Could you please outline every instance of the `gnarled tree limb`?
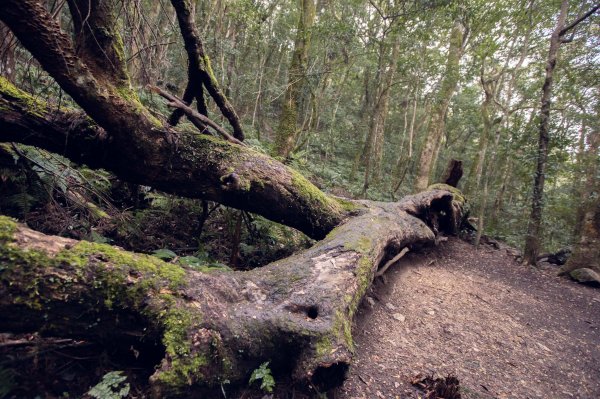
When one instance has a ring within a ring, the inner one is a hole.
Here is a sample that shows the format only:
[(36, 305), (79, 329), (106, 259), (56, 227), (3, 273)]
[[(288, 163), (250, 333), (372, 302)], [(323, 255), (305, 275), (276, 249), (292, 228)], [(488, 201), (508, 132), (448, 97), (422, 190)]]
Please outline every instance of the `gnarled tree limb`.
[(212, 128), (227, 141), (239, 145), (245, 145), (244, 143), (232, 136), (219, 125), (207, 117), (195, 111), (183, 101), (177, 97), (156, 86), (148, 86), (149, 89), (157, 93), (164, 98), (170, 101), (169, 105), (181, 109), (195, 126), (202, 132), (203, 132), (207, 125)]
[[(180, 29), (188, 56), (188, 85), (184, 94), (183, 101), (189, 104), (195, 96), (199, 105), (204, 104), (204, 100), (202, 96), (202, 86), (204, 86), (219, 108), (221, 112), (229, 122), (233, 130), (234, 137), (240, 141), (244, 141), (244, 134), (238, 117), (233, 107), (225, 95), (221, 90), (212, 70), (210, 60), (205, 51), (195, 24), (195, 8), (192, 2), (188, 0), (170, 0), (175, 9)], [(175, 114), (170, 117), (171, 124), (175, 125), (179, 117)]]
[(191, 198), (201, 198), (262, 215), (272, 220), (295, 228), (316, 239), (322, 238), (345, 218), (352, 205), (324, 194), (297, 172), (278, 162), (246, 146), (234, 145), (217, 138), (192, 132), (177, 132), (177, 145), (152, 140), (153, 130), (148, 138), (138, 129), (138, 140), (135, 145), (125, 146), (81, 113), (74, 110), (58, 110), (40, 102), (11, 85), (7, 80), (0, 78), (0, 141), (15, 142), (36, 146), (65, 156), (76, 162), (84, 163), (91, 167), (101, 167), (113, 172), (123, 180), (146, 185), (171, 193)]

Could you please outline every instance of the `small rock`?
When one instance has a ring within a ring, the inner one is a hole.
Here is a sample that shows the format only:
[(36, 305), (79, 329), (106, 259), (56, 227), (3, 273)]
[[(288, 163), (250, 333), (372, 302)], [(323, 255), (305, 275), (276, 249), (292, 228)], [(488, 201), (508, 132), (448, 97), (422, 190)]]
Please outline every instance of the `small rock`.
[(570, 272), (570, 276), (575, 280), (581, 283), (595, 283), (600, 284), (600, 274), (591, 269), (587, 268), (579, 268), (581, 269), (576, 269)]
[(406, 318), (405, 317), (405, 316), (399, 313), (395, 313), (391, 316), (396, 320), (397, 320), (401, 322), (404, 322)]
[(430, 309), (429, 311), (428, 309), (426, 313), (429, 315), (433, 315), (431, 316), (435, 315), (435, 311)]
[(369, 306), (372, 308), (375, 306), (375, 301), (372, 297), (368, 296), (366, 296), (366, 300)]
[(396, 310), (397, 308), (396, 306), (390, 303), (386, 303), (385, 307), (386, 305), (386, 309), (387, 308), (391, 310)]

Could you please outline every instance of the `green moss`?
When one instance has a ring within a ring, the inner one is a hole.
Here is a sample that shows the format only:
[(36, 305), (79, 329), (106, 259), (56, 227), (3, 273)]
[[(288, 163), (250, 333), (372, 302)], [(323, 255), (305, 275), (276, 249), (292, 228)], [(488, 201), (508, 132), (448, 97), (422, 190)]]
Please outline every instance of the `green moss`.
[(135, 108), (135, 113), (143, 115), (147, 119), (157, 128), (162, 129), (162, 122), (149, 112), (148, 111), (141, 102), (139, 97), (137, 93), (130, 86), (129, 81), (119, 86), (116, 86), (116, 95), (131, 105)]
[(361, 235), (356, 239), (350, 240), (344, 244), (344, 249), (355, 251), (362, 254), (368, 254), (372, 249), (373, 244), (371, 239), (367, 236)]
[(330, 336), (327, 335), (320, 338), (315, 345), (315, 350), (317, 358), (324, 357), (330, 354), (333, 349), (333, 346), (332, 341)]
[(27, 113), (41, 117), (45, 117), (46, 108), (44, 103), (36, 99), (27, 93), (19, 89), (4, 77), (0, 76), (0, 95), (10, 97), (17, 101), (24, 108)]
[(345, 213), (349, 213), (357, 210), (364, 206), (362, 206), (362, 205), (346, 199), (340, 198), (334, 198), (337, 203), (345, 212)]
[(8, 242), (12, 242), (13, 240), (14, 233), (17, 229), (17, 225), (15, 221), (11, 218), (4, 216), (0, 215), (0, 246)]
[(185, 308), (172, 308), (166, 312), (163, 318), (163, 322), (165, 329), (163, 337), (163, 343), (170, 362), (170, 366), (168, 370), (161, 372), (158, 378), (163, 383), (172, 387), (180, 387), (191, 384), (201, 378), (200, 370), (209, 363), (207, 355), (201, 352), (192, 352), (193, 345), (189, 337), (189, 332), (198, 325), (198, 320), (194, 320), (194, 315)]
[(119, 62), (119, 65), (123, 65), (123, 72), (128, 83), (129, 81), (129, 76), (125, 67), (126, 63), (125, 50), (124, 42), (122, 37), (117, 31), (110, 32), (114, 38), (113, 43), (113, 48), (116, 57)]
[(356, 270), (356, 279), (358, 286), (357, 292), (348, 305), (350, 314), (353, 315), (358, 307), (364, 295), (367, 291), (372, 281), (373, 275), (371, 270), (373, 266), (372, 261), (368, 257), (363, 255), (363, 256), (359, 261), (358, 266)]
[(213, 71), (210, 59), (208, 55), (205, 55), (204, 57), (200, 59), (200, 65), (203, 66), (204, 71), (208, 74), (211, 83), (215, 89), (218, 88), (218, 81), (215, 76), (214, 71)]
[(291, 178), (291, 183), (298, 192), (300, 197), (310, 199), (308, 201), (333, 208), (332, 210), (336, 212), (341, 212), (341, 205), (336, 201), (331, 200), (328, 196), (311, 183), (303, 176), (298, 172), (290, 168)]
[[(168, 386), (178, 388), (203, 379), (202, 370), (212, 367), (210, 353), (219, 349), (219, 342), (212, 342), (206, 347), (196, 347), (189, 332), (199, 329), (200, 315), (198, 309), (189, 307), (180, 298), (178, 292), (184, 287), (186, 272), (180, 266), (164, 262), (156, 257), (128, 252), (110, 245), (82, 241), (72, 247), (66, 247), (53, 256), (37, 250), (23, 249), (11, 244), (18, 225), (11, 219), (0, 215), (0, 284), (14, 285), (13, 301), (37, 310), (47, 309), (47, 303), (73, 300), (73, 291), (68, 289), (69, 284), (83, 284), (94, 288), (94, 294), (99, 298), (98, 303), (92, 301), (88, 304), (91, 312), (99, 305), (111, 309), (117, 304), (122, 308), (136, 309), (152, 323), (163, 330), (162, 340), (169, 363), (168, 369), (158, 375), (159, 380)], [(227, 363), (225, 356), (219, 356), (219, 364), (223, 365)]]
[(458, 188), (442, 183), (437, 183), (432, 185), (431, 185), (427, 188), (430, 190), (438, 189), (439, 190), (449, 191), (453, 196), (453, 199), (462, 205), (466, 203), (466, 199), (463, 194)]
[(349, 350), (354, 351), (354, 347), (352, 335), (351, 330), (351, 323), (353, 312), (348, 315), (344, 315), (341, 311), (337, 311), (335, 316), (334, 323), (334, 330), (343, 341), (349, 349)]

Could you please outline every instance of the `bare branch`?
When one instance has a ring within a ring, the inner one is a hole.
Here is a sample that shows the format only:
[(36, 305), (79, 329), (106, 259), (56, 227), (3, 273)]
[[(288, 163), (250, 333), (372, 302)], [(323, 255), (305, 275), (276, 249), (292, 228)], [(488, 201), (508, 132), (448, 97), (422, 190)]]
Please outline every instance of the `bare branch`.
[(177, 97), (156, 86), (147, 86), (150, 90), (158, 94), (169, 101), (169, 106), (181, 109), (194, 125), (202, 131), (205, 131), (206, 126), (210, 126), (226, 140), (232, 143), (245, 146), (245, 144), (228, 133), (219, 125), (205, 116), (194, 110)]
[[(189, 67), (188, 74), (189, 84), (194, 86), (195, 96), (199, 102), (198, 85), (203, 85), (216, 103), (222, 113), (231, 125), (234, 137), (241, 141), (245, 138), (238, 116), (233, 107), (225, 95), (221, 90), (214, 76), (209, 57), (205, 54), (202, 41), (197, 30), (194, 18), (194, 6), (187, 0), (170, 0), (175, 9), (180, 29), (188, 56)], [(187, 102), (191, 102), (192, 98)], [(200, 93), (202, 89), (200, 86)]]
[(600, 8), (600, 4), (598, 4), (593, 7), (589, 11), (578, 18), (570, 24), (565, 27), (559, 32), (559, 36), (563, 36), (569, 31), (588, 18), (592, 15)]

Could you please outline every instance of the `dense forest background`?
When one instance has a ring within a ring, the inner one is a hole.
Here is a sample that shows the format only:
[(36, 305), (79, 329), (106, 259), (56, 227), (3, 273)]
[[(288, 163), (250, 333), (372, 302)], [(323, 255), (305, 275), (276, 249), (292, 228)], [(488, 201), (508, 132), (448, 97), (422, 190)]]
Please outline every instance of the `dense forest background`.
[[(196, 19), (215, 77), (237, 112), (248, 144), (291, 164), (325, 191), (339, 196), (389, 201), (401, 197), (440, 177), (450, 158), (462, 160), (465, 173), (461, 187), (471, 202), (471, 214), (486, 233), (522, 248), (530, 217), (540, 126), (540, 106), (550, 39), (562, 9), (560, 1), (454, 1), (310, 0), (209, 0), (196, 3)], [(167, 208), (176, 215), (183, 200), (127, 185), (122, 205), (111, 174), (83, 168), (72, 169), (65, 159), (32, 148), (5, 144), (2, 148), (2, 193), (0, 210), (50, 231), (103, 242), (127, 235), (131, 247), (144, 250), (156, 249), (156, 240), (144, 246), (147, 213), (136, 212), (137, 200), (153, 203), (151, 212)], [(563, 36), (553, 77), (549, 126), (550, 133), (542, 218), (542, 248), (550, 252), (578, 241), (584, 208), (598, 174), (599, 51), (597, 18), (592, 19), (577, 25)], [(129, 72), (143, 103), (166, 117), (172, 112), (161, 97), (145, 88), (156, 84), (181, 97), (187, 82), (187, 60), (173, 8), (165, 1), (132, 0), (120, 3), (119, 18)], [(73, 107), (71, 101), (5, 27), (1, 27), (0, 71), (4, 77), (55, 107)], [(231, 235), (239, 241), (241, 228), (261, 229), (260, 222), (231, 210), (224, 211)], [(201, 225), (174, 233), (184, 236), (201, 230), (214, 205), (190, 202), (176, 219), (193, 208)], [(46, 6), (66, 28), (72, 23), (64, 1), (50, 0)], [(572, 2), (565, 16), (567, 22), (576, 20), (595, 6), (591, 1)], [(214, 102), (206, 98), (208, 115), (226, 124)], [(163, 239), (161, 246), (170, 249), (177, 244)]]

